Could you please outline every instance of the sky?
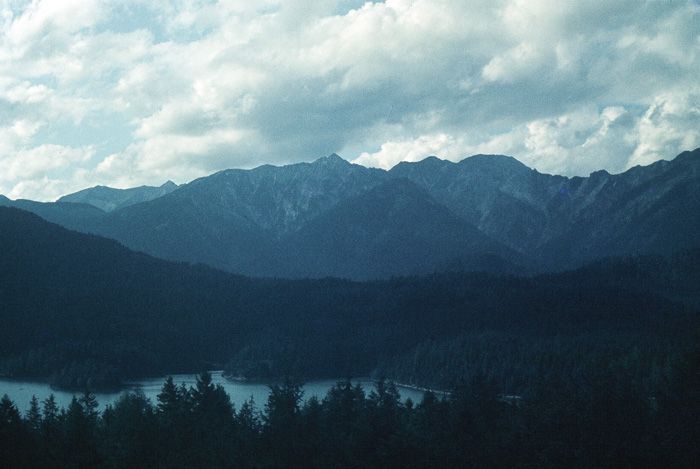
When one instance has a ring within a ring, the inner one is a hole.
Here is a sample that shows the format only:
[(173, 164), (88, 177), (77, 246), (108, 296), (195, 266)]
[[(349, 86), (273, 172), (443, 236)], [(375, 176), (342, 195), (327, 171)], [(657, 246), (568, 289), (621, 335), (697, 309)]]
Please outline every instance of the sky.
[(430, 155), (456, 162), (477, 153), (510, 155), (543, 173), (584, 176), (601, 169), (617, 173), (700, 147), (700, 2), (696, 0), (587, 0), (583, 1), (497, 0), (277, 1), (137, 0), (0, 0), (0, 195), (45, 201), (98, 184), (121, 188), (161, 184), (169, 180), (181, 184), (226, 168), (251, 168), (264, 164), (281, 165), (313, 160), (334, 153), (353, 163), (388, 169), (401, 161), (418, 161)]

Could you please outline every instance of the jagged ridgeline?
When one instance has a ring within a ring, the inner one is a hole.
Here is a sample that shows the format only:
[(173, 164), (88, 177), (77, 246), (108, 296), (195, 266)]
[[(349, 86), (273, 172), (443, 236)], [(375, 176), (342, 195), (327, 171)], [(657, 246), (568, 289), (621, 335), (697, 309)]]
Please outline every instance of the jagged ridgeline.
[[(695, 248), (668, 255), (633, 257), (602, 262), (572, 272), (525, 278), (492, 276), (484, 273), (457, 272), (365, 282), (336, 279), (281, 280), (245, 278), (205, 266), (163, 261), (128, 249), (110, 239), (73, 232), (16, 208), (0, 208), (0, 372), (7, 377), (47, 380), (58, 386), (76, 388), (118, 386), (121, 380), (223, 367), (233, 376), (266, 378), (291, 375), (307, 378), (357, 376), (379, 373), (418, 385), (448, 387), (479, 370), (497, 380), (505, 392), (524, 392), (542, 372), (581, 373), (591, 366), (621, 371), (647, 389), (663, 383), (663, 367), (692, 343), (697, 327), (700, 252)], [(395, 191), (404, 191), (408, 183), (396, 181)]]
[(542, 174), (505, 155), (476, 155), (455, 164), (432, 157), (417, 163), (402, 163), (387, 171), (351, 164), (336, 155), (310, 162), (280, 167), (264, 166), (251, 170), (226, 170), (181, 186), (167, 183), (160, 187), (117, 190), (100, 186), (63, 197), (55, 204), (0, 198), (0, 204), (26, 209), (70, 229), (112, 238), (130, 248), (164, 259), (205, 264), (237, 274), (262, 277), (301, 278), (343, 277), (355, 280), (384, 279), (394, 276), (451, 271), (485, 271), (496, 274), (518, 274), (563, 271), (607, 257), (643, 254), (669, 254), (676, 250), (700, 247), (700, 149), (644, 167), (636, 167), (616, 176), (600, 170), (587, 177), (567, 177)]

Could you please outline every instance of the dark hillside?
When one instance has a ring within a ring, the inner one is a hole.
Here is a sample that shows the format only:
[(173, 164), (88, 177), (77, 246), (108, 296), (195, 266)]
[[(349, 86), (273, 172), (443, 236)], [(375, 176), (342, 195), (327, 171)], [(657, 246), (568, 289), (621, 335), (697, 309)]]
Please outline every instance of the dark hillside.
[(200, 367), (204, 358), (225, 357), (229, 352), (229, 309), (235, 309), (238, 289), (243, 288), (242, 280), (206, 267), (170, 263), (128, 250), (114, 241), (90, 235), (79, 234), (46, 222), (34, 215), (19, 210), (2, 208), (0, 212), (0, 291), (4, 327), (0, 331), (3, 355), (18, 358), (9, 362), (9, 375), (35, 373), (40, 379), (53, 378), (60, 385), (77, 384), (81, 381), (63, 382), (60, 375), (68, 373), (72, 365), (83, 367), (84, 371), (72, 370), (75, 380), (93, 378), (103, 385), (116, 384), (121, 378)]
[[(698, 251), (690, 251), (674, 256), (610, 260), (577, 271), (530, 278), (504, 277), (464, 273), (438, 274), (359, 283), (336, 279), (304, 280), (248, 279), (201, 266), (162, 261), (129, 250), (111, 240), (72, 232), (18, 209), (0, 208), (0, 305), (3, 326), (0, 330), (0, 371), (8, 376), (49, 380), (60, 386), (75, 387), (116, 385), (123, 379), (224, 366), (231, 375), (270, 378), (290, 374), (305, 377), (361, 376), (375, 371), (418, 384), (446, 386), (478, 367), (496, 377), (519, 376), (522, 381), (509, 385), (520, 391), (544, 361), (567, 355), (572, 370), (588, 362), (591, 350), (602, 353), (604, 363), (620, 361), (639, 347), (650, 351), (644, 365), (634, 372), (638, 379), (648, 378), (653, 360), (663, 360), (677, 348), (689, 343), (698, 327), (697, 306)], [(526, 360), (524, 351), (536, 356)]]

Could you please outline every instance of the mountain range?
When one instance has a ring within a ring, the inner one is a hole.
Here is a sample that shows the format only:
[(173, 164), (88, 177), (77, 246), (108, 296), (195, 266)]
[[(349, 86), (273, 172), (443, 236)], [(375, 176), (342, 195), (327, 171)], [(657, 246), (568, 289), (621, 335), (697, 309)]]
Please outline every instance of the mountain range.
[(251, 276), (296, 278), (333, 276), (361, 280), (452, 270), (483, 271), (501, 274), (558, 271), (577, 267), (606, 257), (639, 254), (664, 254), (700, 245), (700, 149), (680, 154), (671, 161), (661, 161), (614, 175), (601, 170), (586, 177), (568, 177), (538, 173), (511, 157), (499, 155), (476, 155), (455, 163), (431, 157), (416, 163), (403, 162), (388, 171), (351, 164), (334, 154), (312, 162), (279, 167), (267, 165), (250, 170), (229, 169), (179, 186), (169, 182), (162, 186), (119, 190), (99, 186), (65, 196), (52, 204), (0, 197), (0, 205), (22, 208), (69, 229), (113, 238), (127, 247), (164, 259), (206, 264), (230, 272)]

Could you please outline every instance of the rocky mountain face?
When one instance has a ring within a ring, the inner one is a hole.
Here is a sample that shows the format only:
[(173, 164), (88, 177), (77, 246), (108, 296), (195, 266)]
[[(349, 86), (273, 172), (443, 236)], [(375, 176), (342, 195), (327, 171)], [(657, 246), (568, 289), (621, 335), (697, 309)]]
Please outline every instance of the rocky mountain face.
[(672, 161), (660, 161), (646, 167), (636, 167), (618, 175), (611, 175), (603, 171), (594, 173), (588, 178), (573, 178), (564, 188), (562, 207), (557, 213), (562, 219), (568, 213), (568, 222), (557, 237), (553, 237), (538, 249), (536, 254), (552, 263), (559, 258), (569, 258), (571, 263), (578, 265), (595, 258), (633, 253), (661, 253), (681, 249), (696, 247), (700, 244), (700, 195), (697, 190), (700, 179), (700, 150), (682, 153)]
[(646, 167), (636, 167), (615, 176), (601, 170), (586, 177), (569, 178), (538, 173), (510, 157), (479, 155), (454, 163), (431, 158), (415, 163), (401, 163), (388, 172), (394, 176), (407, 178), (423, 186), (437, 200), (491, 238), (528, 257), (532, 264), (546, 270), (574, 267), (603, 257), (639, 253), (659, 253), (700, 245), (700, 194), (693, 189), (700, 183), (700, 150), (683, 153), (671, 161), (660, 161)]
[(1, 199), (0, 203), (26, 209), (71, 229), (111, 237), (127, 246), (165, 259), (208, 264), (222, 269), (251, 276), (380, 278), (452, 269), (515, 273), (558, 270), (575, 267), (606, 256), (642, 253), (662, 253), (700, 246), (700, 149), (682, 154), (671, 161), (662, 161), (615, 175), (600, 171), (585, 177), (567, 177), (542, 174), (507, 156), (477, 155), (455, 163), (431, 157), (416, 163), (402, 163), (387, 171), (350, 164), (336, 154), (311, 162), (280, 167), (264, 166), (251, 170), (226, 170), (175, 188), (164, 184), (162, 195), (138, 202), (156, 192), (140, 188), (124, 191), (94, 188), (67, 196), (52, 204)]
[(517, 258), (517, 253), (487, 236), (434, 199), (425, 189), (404, 178), (395, 178), (387, 181), (360, 195), (346, 199), (319, 215), (283, 240), (283, 253), (289, 255), (284, 264), (295, 277), (320, 277), (328, 275), (355, 278), (386, 278), (391, 276), (418, 274), (443, 270), (456, 261), (469, 262), (469, 270), (486, 270), (497, 271), (505, 266), (492, 262), (494, 257)]
[(435, 199), (488, 236), (521, 253), (530, 253), (546, 239), (549, 231), (558, 220), (553, 220), (548, 206), (552, 198), (557, 196), (567, 178), (542, 174), (527, 167), (513, 158), (499, 155), (476, 155), (457, 164), (432, 157), (417, 163), (400, 163), (389, 172), (391, 176), (408, 178), (425, 188)]

